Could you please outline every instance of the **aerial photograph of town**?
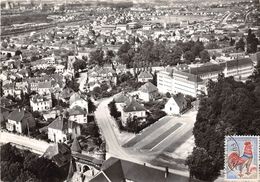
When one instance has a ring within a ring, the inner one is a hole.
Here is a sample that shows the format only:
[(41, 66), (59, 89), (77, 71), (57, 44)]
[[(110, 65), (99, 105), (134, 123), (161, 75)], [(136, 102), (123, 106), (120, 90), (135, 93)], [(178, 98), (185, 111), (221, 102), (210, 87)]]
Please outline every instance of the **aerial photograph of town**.
[(0, 93), (0, 161), (1, 165), (0, 182), (214, 182), (232, 181), (237, 182), (260, 182), (260, 0), (1, 0)]

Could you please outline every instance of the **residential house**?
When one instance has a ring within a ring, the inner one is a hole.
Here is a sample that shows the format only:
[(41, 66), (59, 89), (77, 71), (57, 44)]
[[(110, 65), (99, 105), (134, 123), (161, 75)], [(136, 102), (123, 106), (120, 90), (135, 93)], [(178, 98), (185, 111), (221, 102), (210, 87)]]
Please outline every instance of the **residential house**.
[(165, 105), (164, 111), (169, 115), (178, 115), (182, 113), (182, 111), (184, 111), (187, 107), (187, 102), (183, 94), (179, 94), (175, 95), (171, 96), (171, 97), (167, 102)]
[(14, 83), (8, 83), (4, 85), (3, 84), (2, 90), (3, 88), (4, 96), (6, 96), (10, 95), (16, 98), (21, 98), (22, 90), (16, 88), (16, 84)]
[(87, 117), (88, 113), (86, 109), (84, 108), (79, 107), (81, 106), (74, 106), (74, 107), (69, 109), (68, 111), (69, 115), (69, 120), (73, 121), (77, 123), (82, 124), (87, 123)]
[(32, 96), (30, 100), (30, 106), (31, 106), (33, 111), (38, 111), (40, 112), (50, 110), (52, 107), (52, 99), (50, 94), (46, 95), (41, 95), (37, 94), (33, 96)]
[(48, 132), (48, 139), (56, 143), (63, 142), (65, 142), (74, 138), (82, 134), (81, 133), (80, 125), (73, 121), (71, 121), (62, 116), (59, 116), (52, 122), (47, 126)]
[(129, 101), (127, 102), (126, 103), (123, 108), (121, 114), (122, 123), (124, 126), (126, 125), (128, 121), (132, 121), (134, 119), (138, 119), (139, 121), (143, 121), (145, 120), (147, 116), (146, 113), (147, 111), (145, 107), (141, 104), (137, 102), (134, 98), (130, 97)]
[(70, 105), (70, 108), (72, 108), (76, 106), (82, 107), (81, 108), (86, 110), (87, 113), (88, 111), (88, 103), (87, 96), (81, 94), (76, 92), (77, 93), (72, 94), (69, 101)]
[(29, 131), (33, 131), (36, 125), (36, 123), (32, 114), (27, 111), (21, 109), (17, 109), (13, 111), (8, 115), (8, 120), (6, 124), (6, 126), (7, 130), (12, 131), (13, 131), (20, 133), (26, 133)]
[(139, 75), (138, 76), (138, 82), (140, 82), (145, 83), (150, 81), (153, 80), (153, 76), (150, 72), (146, 71), (141, 71)]
[(158, 88), (150, 82), (148, 82), (146, 83), (139, 88), (138, 93), (138, 98), (146, 102), (148, 102), (154, 100), (158, 93)]
[[(95, 177), (89, 181), (92, 182), (125, 182), (159, 182), (172, 182), (176, 181), (183, 182), (188, 182), (190, 181), (189, 177), (186, 177), (181, 175), (170, 173), (166, 167), (165, 170), (162, 170), (150, 167), (142, 164), (138, 164), (130, 161), (122, 160), (117, 158), (111, 157), (102, 164), (101, 170), (98, 174), (94, 176)], [(193, 180), (196, 181), (198, 180)]]
[(115, 104), (119, 112), (122, 112), (125, 104), (127, 102), (129, 102), (131, 96), (129, 95), (125, 92), (120, 92), (119, 94), (115, 95), (113, 99), (115, 102)]

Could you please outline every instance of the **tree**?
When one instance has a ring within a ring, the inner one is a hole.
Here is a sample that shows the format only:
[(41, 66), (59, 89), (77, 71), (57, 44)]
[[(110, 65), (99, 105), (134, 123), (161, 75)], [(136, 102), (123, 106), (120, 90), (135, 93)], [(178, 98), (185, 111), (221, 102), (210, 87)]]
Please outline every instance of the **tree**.
[(254, 33), (253, 34), (250, 28), (248, 31), (247, 39), (246, 37), (247, 45), (247, 53), (255, 53), (257, 50), (257, 46), (259, 42), (258, 39)]
[(79, 59), (76, 59), (76, 60), (73, 64), (74, 69), (77, 73), (79, 70), (84, 70), (86, 68), (87, 64), (84, 60)]
[(190, 64), (190, 63), (195, 61), (195, 56), (193, 52), (191, 51), (187, 51), (183, 54), (185, 55), (183, 56), (185, 60), (184, 60), (186, 64)]
[(10, 59), (12, 57), (11, 53), (8, 52), (6, 56), (7, 59)]
[(116, 119), (121, 116), (121, 113), (118, 111), (114, 100), (112, 101), (108, 104), (108, 106), (110, 110), (110, 115)]
[(66, 79), (66, 87), (73, 89), (76, 93), (77, 92), (79, 91), (79, 82), (78, 84), (76, 80), (75, 79), (75, 78), (70, 79), (72, 80)]
[(237, 42), (235, 46), (236, 48), (236, 50), (240, 50), (244, 51), (245, 49), (245, 43), (243, 39), (244, 38), (240, 38), (238, 42)]
[(91, 98), (88, 98), (88, 112), (91, 113), (95, 112), (96, 110), (96, 106), (93, 102)]
[(200, 52), (204, 50), (204, 46), (203, 42), (197, 41), (197, 43), (196, 41), (194, 45), (191, 49), (191, 50), (195, 56), (196, 57), (200, 56)]
[(102, 66), (104, 65), (104, 53), (102, 49), (98, 49), (92, 52), (90, 52), (90, 54), (89, 63), (92, 64)]
[(19, 50), (16, 50), (15, 52), (15, 56), (19, 56), (23, 53)]
[(210, 156), (204, 148), (195, 147), (193, 150), (192, 154), (187, 158), (186, 163), (189, 167), (191, 177), (193, 177), (193, 176), (198, 179), (208, 181), (214, 181), (218, 177), (220, 173), (216, 168), (214, 164), (214, 161), (212, 156)]
[[(196, 147), (201, 148), (206, 150), (205, 155), (208, 159), (205, 165), (209, 167), (204, 169), (204, 174), (210, 174), (212, 171), (212, 167), (214, 167), (215, 175), (221, 170), (223, 169), (224, 163), (224, 155), (223, 157), (224, 149), (224, 139), (226, 135), (260, 135), (260, 121), (259, 123), (260, 113), (256, 111), (260, 109), (260, 105), (257, 98), (257, 94), (254, 92), (260, 82), (258, 79), (247, 82), (249, 83), (236, 82), (233, 77), (224, 78), (223, 74), (218, 76), (218, 82), (209, 81), (207, 86), (208, 90), (208, 96), (200, 99), (199, 109), (193, 131)], [(195, 147), (194, 152), (191, 161), (197, 160), (196, 156), (200, 156), (199, 152), (195, 151)], [(203, 174), (198, 172), (197, 178), (204, 180)], [(200, 165), (195, 162), (190, 162), (191, 169), (193, 164)], [(203, 156), (197, 158), (203, 159)]]
[(230, 41), (230, 46), (234, 46), (235, 44), (235, 40), (231, 38)]
[(210, 56), (207, 50), (204, 50), (200, 52), (200, 54), (201, 62), (205, 63), (210, 61)]
[(120, 58), (122, 54), (124, 54), (129, 53), (127, 52), (131, 49), (131, 45), (127, 42), (123, 43), (125, 44), (122, 44), (117, 53), (117, 54)]

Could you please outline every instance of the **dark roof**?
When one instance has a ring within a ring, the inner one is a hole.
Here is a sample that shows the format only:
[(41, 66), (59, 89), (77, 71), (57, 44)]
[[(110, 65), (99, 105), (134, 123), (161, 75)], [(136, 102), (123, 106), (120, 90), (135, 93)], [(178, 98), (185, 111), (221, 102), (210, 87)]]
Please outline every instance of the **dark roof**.
[(229, 61), (227, 61), (226, 63), (222, 63), (220, 64), (224, 69), (227, 65), (228, 70), (230, 68), (245, 66), (248, 65), (253, 65), (253, 61), (249, 58), (244, 58), (240, 59), (237, 59)]
[(193, 82), (202, 82), (203, 81), (199, 76), (185, 72), (181, 71), (174, 70), (173, 73), (174, 71), (176, 77), (176, 73), (178, 75), (187, 77), (186, 80)]
[(184, 105), (185, 107), (186, 102), (187, 103), (183, 94), (179, 93), (179, 94), (173, 96), (173, 98), (179, 107), (182, 108)]
[(59, 167), (63, 166), (69, 163), (71, 158), (71, 154), (70, 149), (66, 144), (62, 143), (58, 143), (56, 144), (50, 145), (47, 149), (43, 155), (43, 157), (45, 157), (53, 161)]
[(126, 105), (124, 108), (124, 112), (129, 112), (142, 111), (146, 111), (146, 108), (137, 102), (134, 98), (130, 98), (130, 100)]
[(144, 93), (149, 93), (154, 92), (158, 90), (157, 87), (150, 82), (148, 82), (146, 83), (139, 88), (139, 91), (146, 92)]
[(153, 75), (147, 71), (143, 71), (139, 73), (141, 74), (138, 75), (138, 78), (153, 78)]
[(14, 105), (14, 102), (11, 100), (4, 97), (1, 97), (0, 100), (0, 105), (5, 107), (9, 107)]
[(67, 128), (72, 128), (72, 126), (73, 122), (66, 119), (67, 118), (61, 117), (60, 116), (58, 117), (48, 125), (48, 129), (49, 128), (55, 129), (63, 131), (69, 129)]
[(102, 170), (97, 176), (93, 178), (90, 182), (106, 182), (110, 181), (115, 182), (121, 182), (127, 180), (138, 182), (171, 182), (175, 181), (182, 182), (188, 182), (190, 178), (171, 173), (168, 173), (167, 177), (165, 177), (165, 171), (160, 170), (139, 164), (128, 161), (122, 160), (113, 157), (106, 160), (102, 166)]
[(194, 67), (187, 70), (185, 70), (185, 72), (196, 75), (201, 75), (206, 74), (212, 72), (220, 72), (224, 69), (223, 68), (221, 65), (217, 64), (205, 64), (205, 65), (198, 67)]
[(72, 152), (76, 152), (81, 153), (81, 148), (79, 143), (76, 137), (75, 137), (71, 146), (71, 150)]
[(68, 113), (69, 111), (69, 115), (82, 115), (87, 114), (87, 111), (78, 106), (74, 106), (73, 108), (69, 109)]
[(24, 122), (28, 123), (30, 127), (34, 127), (36, 124), (34, 119), (31, 113), (28, 112), (23, 110), (24, 109), (17, 109), (13, 111), (9, 114), (8, 119), (8, 120), (12, 120), (18, 122)]
[(120, 93), (114, 96), (114, 99), (115, 103), (124, 103), (129, 100), (129, 98), (125, 92), (120, 92)]

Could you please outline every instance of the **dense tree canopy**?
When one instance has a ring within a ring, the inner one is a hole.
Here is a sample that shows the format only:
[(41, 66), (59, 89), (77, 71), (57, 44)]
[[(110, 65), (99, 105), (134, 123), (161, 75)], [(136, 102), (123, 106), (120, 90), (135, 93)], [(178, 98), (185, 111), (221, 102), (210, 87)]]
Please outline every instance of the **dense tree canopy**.
[(28, 181), (28, 180), (37, 182), (44, 181), (51, 181), (55, 182), (64, 181), (60, 172), (57, 166), (49, 160), (45, 158), (42, 158), (34, 154), (29, 151), (18, 150), (17, 148), (10, 145), (11, 144), (8, 144), (1, 146), (1, 180), (6, 181)]
[(92, 52), (90, 52), (90, 54), (89, 63), (92, 64), (96, 65), (103, 66), (105, 62), (104, 59), (104, 53), (102, 49), (98, 49)]
[(246, 39), (247, 41), (247, 52), (250, 53), (255, 53), (257, 50), (257, 45), (259, 44), (259, 40), (258, 39), (254, 33), (253, 34), (250, 28), (248, 31), (248, 35)]
[(236, 46), (235, 44), (236, 50), (240, 50), (244, 51), (245, 49), (245, 43), (243, 39), (244, 38), (240, 38), (238, 42), (236, 42)]
[(260, 135), (260, 98), (259, 100), (260, 92), (260, 76), (257, 72), (252, 76), (252, 80), (245, 83), (235, 81), (232, 77), (224, 78), (224, 76), (220, 75), (217, 82), (209, 81), (208, 86), (208, 96), (201, 99), (196, 121), (193, 132), (196, 146), (201, 149), (194, 149), (193, 154), (188, 159), (188, 164), (192, 172), (197, 173), (193, 175), (200, 179), (207, 180), (203, 177), (202, 173), (196, 170), (194, 165), (197, 163), (201, 166), (204, 163), (197, 160), (202, 159), (204, 157), (198, 154), (197, 150), (206, 150), (205, 154), (210, 161), (202, 167), (209, 180), (215, 178), (211, 174), (213, 168), (217, 173), (213, 173), (217, 178), (218, 173), (224, 166), (224, 135)]

